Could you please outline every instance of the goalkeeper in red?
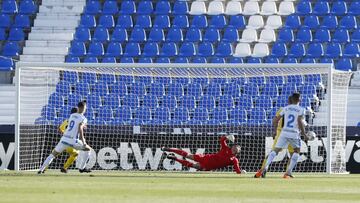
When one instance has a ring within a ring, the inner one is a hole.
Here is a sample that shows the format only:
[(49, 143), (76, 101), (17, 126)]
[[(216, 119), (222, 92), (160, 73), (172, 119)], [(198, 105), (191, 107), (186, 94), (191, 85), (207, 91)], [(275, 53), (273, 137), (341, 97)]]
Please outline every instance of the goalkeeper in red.
[[(221, 148), (217, 153), (211, 154), (192, 154), (177, 148), (171, 148), (161, 147), (162, 151), (173, 152), (167, 155), (167, 158), (178, 162), (185, 166), (197, 169), (203, 171), (208, 171), (222, 168), (233, 164), (234, 171), (239, 174), (246, 172), (240, 169), (239, 162), (236, 156), (240, 154), (241, 149), (239, 145), (235, 145), (231, 147), (227, 146), (226, 140), (232, 141), (233, 143), (235, 139), (233, 135), (227, 136), (221, 136), (220, 141)], [(177, 158), (173, 153), (176, 153), (184, 158), (192, 160), (197, 163), (193, 163), (186, 160)]]

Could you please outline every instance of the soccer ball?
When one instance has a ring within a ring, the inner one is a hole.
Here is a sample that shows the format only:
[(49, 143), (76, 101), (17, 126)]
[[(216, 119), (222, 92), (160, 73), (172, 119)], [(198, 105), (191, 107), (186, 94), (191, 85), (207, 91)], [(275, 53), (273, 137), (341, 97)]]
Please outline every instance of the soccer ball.
[(309, 141), (313, 141), (316, 137), (316, 133), (312, 131), (309, 131), (309, 133), (308, 131), (306, 135)]

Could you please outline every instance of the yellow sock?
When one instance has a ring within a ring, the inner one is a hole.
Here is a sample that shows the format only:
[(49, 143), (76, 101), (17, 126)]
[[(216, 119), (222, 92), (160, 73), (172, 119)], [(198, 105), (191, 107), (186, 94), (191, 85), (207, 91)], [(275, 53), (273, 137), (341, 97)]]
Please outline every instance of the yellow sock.
[(72, 154), (72, 156), (71, 154), (67, 160), (64, 165), (64, 169), (68, 169), (74, 162), (76, 159), (78, 154)]

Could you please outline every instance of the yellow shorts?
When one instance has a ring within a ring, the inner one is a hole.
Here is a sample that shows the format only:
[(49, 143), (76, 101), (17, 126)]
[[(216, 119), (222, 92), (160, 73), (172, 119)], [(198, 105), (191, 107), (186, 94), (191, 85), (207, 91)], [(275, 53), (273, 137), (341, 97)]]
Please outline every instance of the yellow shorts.
[(67, 147), (65, 150), (67, 154), (68, 153), (70, 155), (74, 154), (78, 154), (79, 153), (78, 150), (75, 149), (71, 147)]
[[(276, 134), (276, 136), (273, 143), (272, 149), (274, 150), (275, 147), (279, 137), (280, 137), (280, 134), (281, 130), (279, 133), (279, 130)], [(294, 151), (293, 147), (290, 145), (288, 145), (288, 149), (289, 153), (293, 153)]]

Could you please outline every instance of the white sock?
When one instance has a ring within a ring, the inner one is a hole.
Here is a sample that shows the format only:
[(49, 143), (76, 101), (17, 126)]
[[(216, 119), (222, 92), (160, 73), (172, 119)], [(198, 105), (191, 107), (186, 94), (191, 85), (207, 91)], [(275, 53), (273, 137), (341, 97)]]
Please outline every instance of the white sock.
[(46, 168), (47, 167), (49, 166), (55, 157), (53, 154), (50, 154), (46, 159), (40, 168), (39, 171), (44, 171)]
[(292, 155), (289, 167), (287, 171), (287, 174), (290, 175), (292, 174), (292, 171), (295, 167), (297, 163), (299, 156), (299, 154), (297, 153), (293, 153), (293, 155)]
[(271, 151), (268, 156), (267, 161), (265, 166), (265, 170), (268, 170), (269, 167), (275, 157), (276, 157), (277, 153), (275, 151)]
[(79, 169), (83, 170), (84, 169), (85, 169), (87, 163), (90, 157), (90, 152), (92, 151), (85, 151), (81, 154), (83, 154), (82, 163), (80, 165)]

